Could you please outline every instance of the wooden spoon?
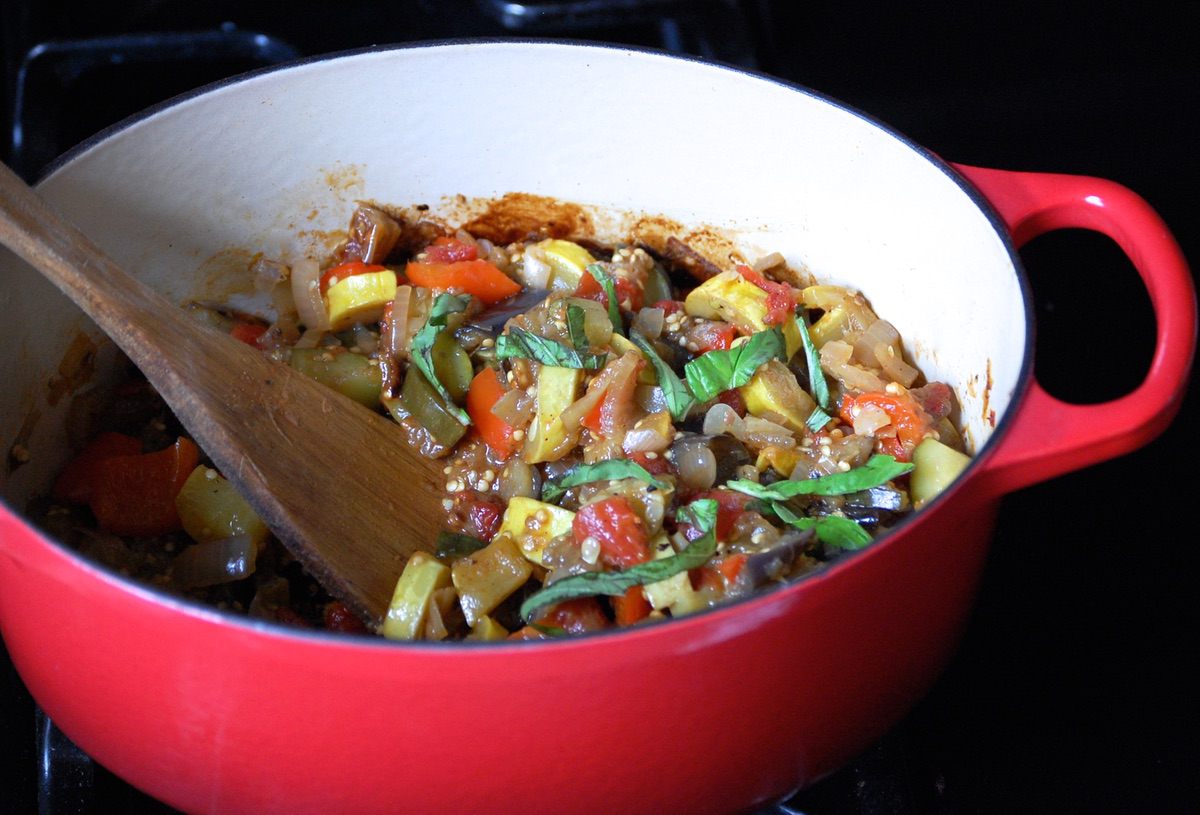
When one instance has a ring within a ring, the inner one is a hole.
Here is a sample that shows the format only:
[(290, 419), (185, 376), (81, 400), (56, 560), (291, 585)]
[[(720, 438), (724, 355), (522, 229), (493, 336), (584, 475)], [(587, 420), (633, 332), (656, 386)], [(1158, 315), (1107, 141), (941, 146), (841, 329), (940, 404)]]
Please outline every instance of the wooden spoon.
[(393, 422), (266, 356), (246, 344), (203, 325), (123, 270), (9, 169), (0, 164), (0, 241), (47, 277), (97, 323), (137, 365), (200, 446), (310, 573), (332, 594), (373, 625), (381, 622), (406, 559), (416, 551), (430, 551), (444, 522), (441, 464), (418, 454)]

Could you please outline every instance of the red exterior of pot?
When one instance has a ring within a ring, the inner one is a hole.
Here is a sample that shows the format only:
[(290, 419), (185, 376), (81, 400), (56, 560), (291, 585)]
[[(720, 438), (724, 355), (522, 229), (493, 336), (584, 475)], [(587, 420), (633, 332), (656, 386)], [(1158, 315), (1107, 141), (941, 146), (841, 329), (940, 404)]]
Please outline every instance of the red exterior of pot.
[(1159, 433), (1177, 409), (1195, 343), (1195, 299), (1186, 265), (1165, 227), (1139, 198), (1107, 182), (961, 168), (998, 206), (1020, 242), (1045, 229), (1077, 224), (1113, 233), (1145, 278), (1158, 321), (1156, 353), (1146, 380), (1136, 392), (1106, 405), (1081, 407), (1056, 402), (1033, 383), (988, 447), (955, 486), (881, 542), (820, 574), (750, 600), (663, 625), (563, 642), (454, 646), (398, 644), (301, 633), (230, 618), (135, 586), (70, 554), (0, 507), (0, 628), (15, 665), (37, 701), (72, 740), (117, 774), (176, 808), (215, 812), (661, 812), (727, 812), (752, 808), (823, 776), (886, 731), (928, 687), (952, 652), (970, 606), (1001, 493), (1127, 451)]

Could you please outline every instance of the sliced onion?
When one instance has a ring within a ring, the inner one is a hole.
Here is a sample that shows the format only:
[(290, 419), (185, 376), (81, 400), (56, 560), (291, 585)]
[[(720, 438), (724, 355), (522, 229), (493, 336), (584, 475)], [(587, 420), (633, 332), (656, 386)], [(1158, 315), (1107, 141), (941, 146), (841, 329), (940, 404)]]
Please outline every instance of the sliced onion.
[(491, 411), (495, 416), (514, 428), (525, 427), (532, 419), (536, 405), (535, 398), (522, 389), (513, 389), (508, 391), (492, 406)]
[(526, 288), (549, 289), (552, 269), (539, 248), (535, 246), (528, 246), (524, 252), (523, 262), (519, 276)]
[(300, 321), (308, 329), (328, 329), (329, 325), (327, 311), (319, 288), (320, 270), (317, 260), (305, 258), (295, 263), (292, 269), (291, 284), (293, 297)]
[(380, 344), (388, 358), (395, 359), (408, 350), (404, 345), (407, 332), (407, 317), (409, 313), (413, 289), (411, 285), (399, 285), (392, 303), (391, 319), (385, 322), (380, 339)]
[(671, 444), (671, 438), (665, 437), (657, 430), (652, 428), (635, 428), (628, 431), (623, 439), (622, 446), (625, 453), (630, 454), (637, 452), (662, 452)]
[(885, 383), (872, 372), (850, 362), (853, 350), (850, 345), (839, 340), (831, 340), (823, 345), (820, 350), (821, 367), (840, 381), (844, 390), (856, 390), (865, 392), (880, 391), (885, 388)]
[(173, 560), (172, 569), (173, 581), (182, 588), (191, 588), (215, 585), (239, 580), (253, 573), (255, 569), (256, 546), (248, 535), (238, 535), (211, 542), (193, 544)]
[(668, 410), (665, 394), (661, 387), (654, 385), (639, 384), (635, 389), (634, 398), (637, 405), (641, 410), (647, 413), (655, 413)]
[(514, 497), (522, 497), (535, 498), (540, 495), (541, 487), (541, 478), (537, 468), (527, 463), (519, 456), (514, 456), (503, 466), (498, 483), (498, 490), (500, 495), (506, 503)]
[(861, 365), (865, 365), (873, 368), (879, 366), (875, 356), (875, 348), (880, 344), (887, 346), (898, 346), (900, 341), (899, 335), (895, 328), (886, 320), (878, 319), (873, 322), (853, 340), (853, 361)]
[(748, 415), (743, 419), (744, 429), (744, 435), (735, 437), (759, 447), (770, 445), (781, 447), (791, 447), (795, 445), (795, 437), (791, 430), (786, 427), (762, 418)]
[(327, 332), (323, 329), (309, 328), (304, 332), (294, 344), (293, 347), (299, 349), (307, 349), (316, 348)]
[(660, 308), (642, 308), (634, 318), (631, 328), (639, 333), (647, 339), (656, 339), (661, 335), (665, 320), (665, 311)]
[(883, 409), (875, 405), (867, 404), (856, 405), (851, 409), (855, 435), (868, 436), (873, 435), (881, 428), (885, 427), (891, 423), (891, 419)]
[(770, 269), (784, 264), (787, 260), (778, 252), (772, 252), (754, 261), (752, 266), (753, 270), (760, 273)]
[(269, 260), (260, 256), (251, 265), (250, 272), (255, 290), (264, 293), (271, 292), (277, 284), (287, 280), (290, 272), (285, 265), (277, 261)]
[(702, 431), (706, 435), (719, 435), (723, 433), (730, 433), (737, 436), (744, 432), (744, 425), (742, 419), (732, 407), (724, 403), (718, 402), (709, 408), (705, 416)]
[(887, 346), (880, 344), (875, 347), (874, 355), (884, 373), (888, 375), (892, 380), (907, 388), (915, 381), (919, 373), (914, 367), (908, 365), (903, 359), (897, 346)]

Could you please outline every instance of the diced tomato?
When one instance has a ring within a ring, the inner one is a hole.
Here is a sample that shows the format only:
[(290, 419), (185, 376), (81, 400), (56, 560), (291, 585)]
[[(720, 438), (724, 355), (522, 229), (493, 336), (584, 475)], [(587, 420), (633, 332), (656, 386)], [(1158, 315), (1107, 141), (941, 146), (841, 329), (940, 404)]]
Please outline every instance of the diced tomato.
[(101, 462), (111, 457), (138, 455), (142, 450), (142, 443), (138, 438), (115, 432), (105, 432), (93, 438), (75, 458), (68, 463), (59, 476), (52, 489), (52, 496), (55, 500), (78, 504), (88, 503), (91, 497), (98, 467)]
[(319, 284), (321, 293), (325, 294), (330, 286), (335, 282), (357, 275), (375, 272), (384, 271), (386, 267), (376, 264), (367, 264), (359, 260), (341, 264), (326, 271), (322, 276)]
[(736, 269), (742, 277), (767, 293), (766, 312), (764, 322), (769, 325), (777, 325), (781, 324), (794, 313), (796, 302), (796, 291), (786, 284), (769, 280), (748, 266), (740, 265)]
[(266, 332), (268, 327), (265, 324), (253, 322), (243, 321), (235, 324), (230, 332), (231, 336), (240, 341), (256, 348), (261, 347), (259, 341)]
[(718, 560), (714, 565), (725, 580), (726, 584), (732, 584), (737, 578), (748, 559), (748, 555), (741, 553), (734, 553)]
[(443, 290), (454, 289), (473, 295), (486, 304), (492, 304), (517, 294), (522, 287), (489, 261), (479, 259), (442, 263), (409, 262), (406, 267), (406, 275), (413, 284), (424, 287)]
[(641, 586), (631, 586), (623, 595), (611, 597), (610, 601), (614, 612), (615, 621), (618, 626), (629, 626), (649, 616), (652, 610), (652, 605), (646, 597)]
[(870, 392), (852, 396), (844, 396), (839, 406), (840, 418), (849, 425), (853, 425), (855, 408), (871, 405), (883, 410), (891, 420), (891, 425), (896, 431), (896, 436), (876, 436), (876, 448), (879, 452), (893, 456), (899, 461), (906, 462), (911, 460), (912, 452), (932, 428), (933, 420), (907, 390), (895, 395), (883, 392)]
[(698, 324), (696, 328), (691, 331), (689, 336), (696, 342), (700, 353), (716, 350), (727, 350), (732, 347), (732, 343), (736, 335), (734, 327), (730, 324), (718, 321), (706, 321)]
[(441, 236), (434, 240), (433, 244), (425, 248), (424, 252), (430, 263), (449, 263), (474, 260), (478, 258), (478, 251), (476, 246), (448, 236)]
[(583, 597), (561, 602), (555, 605), (537, 621), (538, 625), (550, 628), (558, 628), (569, 634), (578, 634), (602, 630), (609, 627), (610, 623), (596, 597)]
[(332, 601), (323, 608), (323, 626), (328, 630), (346, 633), (367, 633), (367, 629), (361, 620), (347, 607), (339, 601)]
[(495, 369), (485, 366), (473, 379), (467, 394), (466, 408), (474, 426), (483, 440), (494, 453), (502, 459), (508, 459), (520, 446), (520, 442), (514, 439), (515, 428), (505, 422), (493, 413), (492, 409), (506, 391)]
[(717, 397), (718, 401), (727, 405), (732, 408), (739, 416), (744, 417), (748, 411), (744, 400), (740, 392), (736, 389), (731, 389), (721, 392)]
[(673, 300), (661, 300), (653, 304), (653, 308), (658, 308), (664, 310), (664, 316), (669, 316), (674, 313), (679, 312), (684, 310), (684, 305), (682, 302)]
[(636, 367), (631, 370), (629, 375), (616, 379), (609, 384), (603, 397), (580, 421), (586, 427), (605, 438), (613, 438), (619, 430), (627, 429), (631, 425), (634, 409), (634, 394), (636, 389), (638, 373), (645, 364), (644, 360), (639, 360)]
[(114, 533), (136, 536), (160, 535), (180, 529), (180, 521), (174, 500), (197, 463), (200, 451), (190, 439), (180, 437), (174, 445), (154, 453), (111, 457), (101, 461), (97, 466), (89, 504), (101, 528)]
[(606, 293), (601, 285), (592, 274), (585, 272), (582, 276), (575, 292), (574, 296), (579, 298), (592, 300), (601, 303), (607, 307), (608, 303), (608, 298)]
[(653, 475), (660, 475), (670, 473), (671, 469), (670, 464), (661, 454), (652, 459), (648, 457), (645, 452), (636, 452), (629, 455), (629, 459), (633, 461), (641, 466)]
[(498, 502), (485, 499), (479, 499), (468, 502), (467, 512), (467, 524), (466, 533), (485, 541), (490, 541), (496, 534), (500, 526), (504, 510), (504, 506)]
[(635, 312), (641, 309), (643, 305), (644, 293), (642, 286), (633, 280), (619, 275), (614, 275), (614, 286), (619, 304), (628, 302), (631, 310)]
[[(718, 507), (716, 530), (718, 540), (726, 540), (732, 531), (735, 522), (745, 511), (746, 505), (752, 500), (751, 496), (731, 490), (722, 488), (717, 488), (699, 493), (692, 497), (689, 502), (705, 498), (717, 501)], [(701, 536), (697, 529), (688, 524), (679, 525), (689, 541), (697, 539)]]
[(625, 498), (613, 497), (585, 505), (578, 511), (573, 522), (573, 534), (577, 544), (581, 544), (589, 536), (599, 543), (601, 561), (607, 565), (624, 568), (648, 561), (651, 557), (647, 533), (642, 520)]

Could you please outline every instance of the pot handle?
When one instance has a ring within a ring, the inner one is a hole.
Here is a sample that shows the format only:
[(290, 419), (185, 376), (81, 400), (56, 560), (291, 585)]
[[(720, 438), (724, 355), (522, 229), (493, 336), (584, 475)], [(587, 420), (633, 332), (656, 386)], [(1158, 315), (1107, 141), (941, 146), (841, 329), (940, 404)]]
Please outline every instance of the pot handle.
[(1077, 405), (1055, 399), (1033, 380), (1009, 431), (984, 465), (985, 482), (999, 495), (1127, 453), (1150, 441), (1165, 429), (1178, 410), (1185, 391), (1196, 342), (1196, 295), (1186, 260), (1163, 221), (1145, 200), (1121, 185), (1103, 179), (1081, 176), (1007, 171), (954, 164), (955, 168), (984, 195), (1004, 220), (1017, 248), (1045, 232), (1065, 228), (1082, 228), (1097, 231), (1113, 239), (1132, 262), (1148, 291), (1156, 320), (1155, 348), (1149, 370), (1141, 384), (1127, 395), (1101, 404)]

